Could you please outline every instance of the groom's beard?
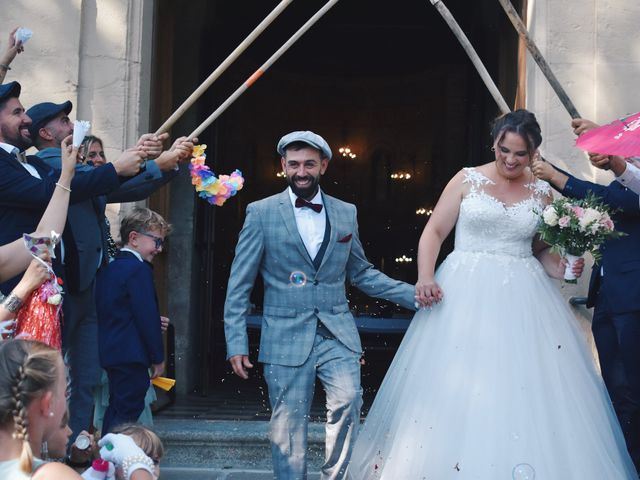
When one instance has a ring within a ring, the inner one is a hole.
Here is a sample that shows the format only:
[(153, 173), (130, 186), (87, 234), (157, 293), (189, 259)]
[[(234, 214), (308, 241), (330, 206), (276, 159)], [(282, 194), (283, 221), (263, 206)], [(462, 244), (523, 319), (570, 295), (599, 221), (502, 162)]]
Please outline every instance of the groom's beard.
[[(291, 177), (287, 177), (287, 181), (293, 192), (297, 196), (306, 200), (310, 200), (314, 197), (317, 192), (318, 187), (320, 182), (320, 176), (316, 177), (311, 176), (299, 177), (296, 174)], [(309, 186), (302, 188), (297, 186), (295, 182), (303, 180), (310, 180)]]

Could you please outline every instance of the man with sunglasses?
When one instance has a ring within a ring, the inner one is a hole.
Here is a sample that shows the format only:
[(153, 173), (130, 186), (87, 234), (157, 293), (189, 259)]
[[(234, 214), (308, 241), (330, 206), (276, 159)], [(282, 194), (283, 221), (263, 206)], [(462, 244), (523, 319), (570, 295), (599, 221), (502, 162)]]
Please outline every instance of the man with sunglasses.
[[(162, 143), (166, 135), (156, 139), (153, 135), (148, 134), (141, 137), (136, 147), (126, 151), (112, 163), (121, 182), (106, 195), (99, 195), (75, 204), (69, 209), (67, 225), (63, 235), (65, 250), (64, 266), (66, 295), (64, 303), (63, 350), (67, 361), (70, 366), (71, 389), (69, 425), (73, 432), (72, 440), (83, 430), (90, 429), (95, 390), (100, 378), (97, 349), (97, 327), (94, 286), (98, 269), (109, 262), (109, 229), (105, 214), (105, 204), (138, 201), (143, 200), (177, 176), (177, 163), (188, 156), (193, 145), (189, 142), (185, 143), (181, 155), (162, 154)], [(37, 156), (52, 168), (60, 169), (61, 155), (61, 140), (73, 132), (73, 122), (69, 119), (73, 106), (70, 100), (59, 104), (47, 102), (37, 104), (26, 110), (32, 121), (29, 130), (34, 146), (39, 150)], [(105, 167), (100, 164), (93, 165), (78, 163), (76, 172), (89, 172)], [(140, 159), (129, 153), (144, 150), (144, 156), (156, 160), (146, 160), (140, 169)]]

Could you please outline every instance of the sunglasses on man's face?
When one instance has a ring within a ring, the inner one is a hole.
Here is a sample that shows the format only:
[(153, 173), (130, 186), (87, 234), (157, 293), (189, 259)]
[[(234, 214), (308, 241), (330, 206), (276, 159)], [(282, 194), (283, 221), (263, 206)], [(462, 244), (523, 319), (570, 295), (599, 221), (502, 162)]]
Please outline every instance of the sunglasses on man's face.
[(146, 232), (137, 232), (140, 234), (150, 238), (154, 240), (155, 244), (155, 248), (158, 249), (162, 247), (164, 242), (164, 239), (160, 237), (150, 234)]

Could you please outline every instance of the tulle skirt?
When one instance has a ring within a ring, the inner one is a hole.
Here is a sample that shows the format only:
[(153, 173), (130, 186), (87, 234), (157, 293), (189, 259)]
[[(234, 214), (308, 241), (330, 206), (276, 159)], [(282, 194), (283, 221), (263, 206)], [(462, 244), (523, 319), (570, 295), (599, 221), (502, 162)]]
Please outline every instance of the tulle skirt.
[(415, 316), (389, 369), (356, 442), (349, 469), (349, 479), (422, 480), (474, 479), (489, 480), (609, 480), (638, 478), (625, 446), (625, 442), (603, 382), (575, 318), (554, 281), (549, 278), (536, 258), (454, 251), (441, 266), (436, 277), (444, 292), (444, 300), (434, 308), (420, 310)]

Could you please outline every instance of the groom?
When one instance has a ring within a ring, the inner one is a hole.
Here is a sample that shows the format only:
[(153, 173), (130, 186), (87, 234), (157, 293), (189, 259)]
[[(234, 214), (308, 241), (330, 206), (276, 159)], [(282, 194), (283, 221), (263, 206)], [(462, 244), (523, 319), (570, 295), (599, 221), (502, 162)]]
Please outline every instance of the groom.
[(390, 300), (410, 309), (414, 309), (414, 287), (392, 279), (375, 269), (366, 258), (359, 238), (355, 206), (324, 194), (319, 186), (321, 177), (327, 169), (332, 153), (325, 139), (310, 131), (296, 131), (283, 136), (276, 146), (289, 187), (283, 192), (248, 205), (244, 226), (240, 233), (228, 285), (224, 316), (228, 358), (235, 373), (243, 379), (248, 379), (248, 369), (254, 368), (249, 359), (246, 326), (250, 294), (258, 272), (264, 280), (264, 301), (259, 360), (263, 363), (272, 411), (270, 435), (275, 479), (306, 479), (306, 460), (308, 417), (313, 397), (316, 375), (326, 391), (327, 420), (326, 429), (326, 456), (321, 475), (322, 480), (344, 478), (359, 424), (362, 396), (359, 361), (362, 351), (359, 335), (345, 293), (345, 280), (371, 296)]

